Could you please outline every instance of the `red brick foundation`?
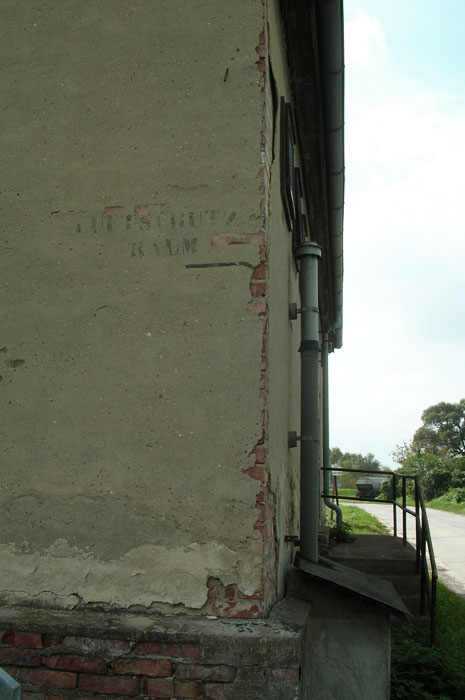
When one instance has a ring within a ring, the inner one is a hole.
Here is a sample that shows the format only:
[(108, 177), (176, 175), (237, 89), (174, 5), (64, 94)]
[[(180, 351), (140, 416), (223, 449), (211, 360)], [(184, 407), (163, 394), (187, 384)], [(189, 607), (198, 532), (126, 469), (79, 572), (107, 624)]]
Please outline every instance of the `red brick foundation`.
[[(0, 630), (0, 665), (21, 684), (23, 700), (114, 700), (118, 698), (186, 700), (243, 700), (251, 690), (253, 698), (294, 700), (299, 693), (299, 634), (282, 643), (279, 624), (236, 620), (209, 621), (190, 618), (189, 623), (180, 619), (131, 617), (111, 618), (102, 613), (83, 614), (25, 610), (10, 611), (14, 618), (23, 617), (22, 629)], [(86, 634), (75, 633), (84, 625), (88, 627)], [(27, 620), (32, 617), (33, 629), (26, 629)], [(109, 637), (102, 629), (110, 626)], [(44, 627), (43, 633), (36, 629), (41, 623)], [(266, 651), (270, 643), (275, 645)]]

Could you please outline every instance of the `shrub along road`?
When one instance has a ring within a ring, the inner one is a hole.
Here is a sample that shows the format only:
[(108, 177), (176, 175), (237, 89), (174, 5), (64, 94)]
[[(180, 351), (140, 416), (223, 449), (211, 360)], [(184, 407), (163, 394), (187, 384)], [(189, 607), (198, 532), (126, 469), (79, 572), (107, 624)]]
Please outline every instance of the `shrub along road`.
[[(427, 513), (439, 577), (448, 587), (465, 598), (465, 515), (427, 508)], [(392, 531), (393, 527), (393, 510), (391, 505), (359, 502), (351, 502), (376, 517)], [(413, 516), (407, 515), (407, 526), (408, 538), (411, 543), (415, 544), (415, 522)], [(402, 511), (397, 508), (398, 534), (402, 534)]]

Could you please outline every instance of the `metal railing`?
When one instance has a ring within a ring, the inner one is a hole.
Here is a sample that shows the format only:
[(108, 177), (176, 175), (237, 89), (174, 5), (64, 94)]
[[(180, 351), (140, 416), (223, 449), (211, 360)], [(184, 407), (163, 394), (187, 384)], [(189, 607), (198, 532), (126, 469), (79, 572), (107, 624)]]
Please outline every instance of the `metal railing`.
[[(346, 501), (366, 501), (380, 503), (392, 504), (393, 510), (393, 536), (398, 537), (398, 509), (401, 509), (403, 545), (407, 545), (407, 514), (415, 518), (415, 543), (417, 571), (420, 575), (420, 614), (423, 615), (428, 610), (430, 617), (430, 643), (434, 645), (435, 639), (436, 617), (436, 591), (438, 574), (424, 499), (417, 475), (404, 474), (388, 471), (374, 471), (359, 469), (349, 469), (337, 467), (337, 473), (345, 472), (367, 474), (374, 478), (384, 475), (391, 478), (392, 499), (385, 499), (376, 497), (342, 497)], [(414, 510), (407, 505), (407, 480), (413, 481), (414, 503)], [(334, 494), (323, 493), (322, 496), (334, 499)], [(333, 471), (333, 468), (322, 468), (322, 471)]]

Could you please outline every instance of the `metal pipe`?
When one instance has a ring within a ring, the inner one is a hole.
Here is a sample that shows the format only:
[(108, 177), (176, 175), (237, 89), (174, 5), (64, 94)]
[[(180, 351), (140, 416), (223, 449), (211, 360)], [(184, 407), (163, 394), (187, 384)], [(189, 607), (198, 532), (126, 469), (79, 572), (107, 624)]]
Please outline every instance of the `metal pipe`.
[(418, 478), (415, 474), (414, 480), (415, 494), (415, 510), (416, 532), (416, 565), (417, 573), (420, 572), (420, 565), (421, 561), (420, 548), (421, 528), (420, 521), (420, 508), (419, 489)]
[(318, 260), (321, 256), (321, 248), (315, 243), (307, 241), (297, 248), (296, 254), (300, 263), (299, 281), (301, 305), (301, 344), (299, 350), (301, 357), (301, 487), (300, 510), (300, 553), (306, 559), (313, 562), (318, 562), (318, 531), (320, 484), (319, 453), (320, 448), (319, 429), (319, 362), (320, 356), (318, 290)]
[[(323, 413), (323, 465), (324, 485), (323, 490), (325, 494), (329, 494), (329, 407), (329, 380), (328, 367), (329, 345), (328, 334), (324, 333), (322, 337), (322, 352), (321, 356), (322, 374), (322, 391)], [(324, 496), (324, 502), (327, 507), (336, 512), (336, 524), (338, 528), (342, 527), (342, 511), (340, 507), (332, 502), (328, 496)]]
[(402, 476), (402, 495), (403, 517), (402, 521), (403, 525), (403, 545), (406, 546), (407, 544), (407, 527), (406, 520), (407, 522), (406, 503), (406, 480), (405, 476)]

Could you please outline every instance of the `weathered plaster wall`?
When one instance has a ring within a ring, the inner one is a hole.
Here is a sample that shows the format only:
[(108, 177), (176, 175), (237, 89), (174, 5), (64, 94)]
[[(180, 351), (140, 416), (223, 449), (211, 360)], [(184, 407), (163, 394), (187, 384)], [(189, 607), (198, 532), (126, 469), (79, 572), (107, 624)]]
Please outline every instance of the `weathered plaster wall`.
[(269, 215), (269, 256), (268, 261), (269, 283), (269, 306), (268, 403), (268, 425), (271, 480), (271, 488), (276, 497), (276, 534), (278, 546), (278, 593), (283, 596), (286, 571), (293, 555), (294, 546), (284, 541), (285, 535), (299, 535), (299, 448), (288, 449), (288, 430), (300, 432), (300, 356), (298, 352), (300, 341), (300, 320), (289, 321), (289, 302), (299, 303), (298, 275), (292, 252), (291, 237), (285, 217), (281, 197), (280, 164), (280, 100), (283, 96), (287, 102), (291, 101), (285, 45), (278, 0), (273, 0), (268, 3), (267, 23), (269, 42), (269, 56), (275, 87), (275, 97), (276, 103), (274, 144), (270, 144), (269, 152), (274, 154), (270, 164)]
[(257, 528), (257, 480), (246, 471), (256, 463), (252, 450), (262, 435), (260, 372), (263, 325), (250, 280), (260, 262), (263, 216), (261, 208), (260, 143), (263, 108), (260, 92), (263, 79), (255, 51), (263, 25), (261, 1), (152, 0), (64, 0), (48, 2), (4, 0), (1, 38), (4, 176), (1, 189), (2, 229), (2, 313), (0, 342), (2, 434), (0, 582), (3, 601), (71, 606), (90, 602), (114, 606), (180, 604), (199, 610), (206, 603), (208, 577), (236, 586), (246, 596), (261, 586), (262, 536)]

